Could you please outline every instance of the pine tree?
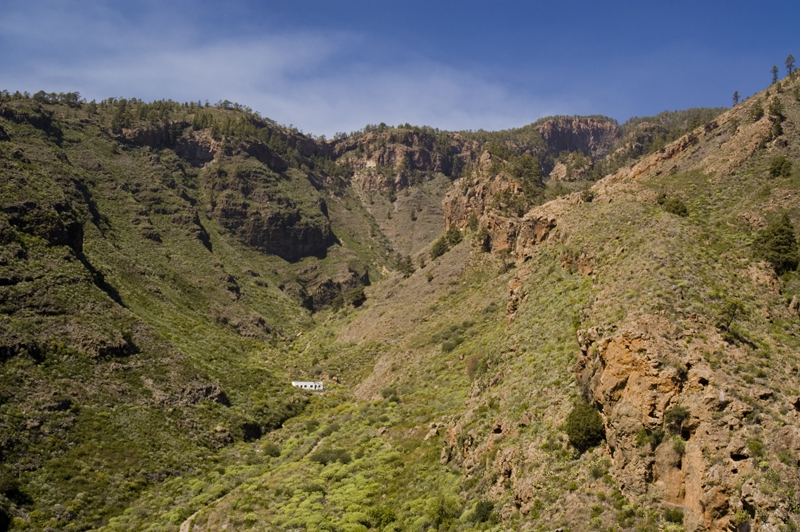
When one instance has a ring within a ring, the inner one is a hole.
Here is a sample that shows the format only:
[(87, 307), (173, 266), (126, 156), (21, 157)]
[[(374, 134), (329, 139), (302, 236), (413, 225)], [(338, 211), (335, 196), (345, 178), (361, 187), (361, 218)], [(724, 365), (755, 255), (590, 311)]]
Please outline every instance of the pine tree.
[(735, 91), (733, 95), (733, 106), (737, 105), (739, 102), (740, 97), (738, 91)]
[(772, 74), (772, 84), (776, 84), (778, 81), (778, 75), (779, 71), (778, 66), (774, 65), (771, 70)]
[(795, 69), (794, 64), (795, 66), (795, 59), (792, 54), (789, 54), (789, 55), (786, 59), (785, 63), (787, 71), (787, 75), (791, 75)]
[(430, 253), (430, 257), (432, 261), (439, 257), (445, 254), (449, 249), (447, 238), (443, 234), (435, 241), (432, 247)]
[(771, 223), (754, 239), (753, 248), (755, 258), (771, 263), (778, 275), (797, 269), (798, 263), (798, 249), (795, 231), (788, 214), (784, 213), (779, 219)]

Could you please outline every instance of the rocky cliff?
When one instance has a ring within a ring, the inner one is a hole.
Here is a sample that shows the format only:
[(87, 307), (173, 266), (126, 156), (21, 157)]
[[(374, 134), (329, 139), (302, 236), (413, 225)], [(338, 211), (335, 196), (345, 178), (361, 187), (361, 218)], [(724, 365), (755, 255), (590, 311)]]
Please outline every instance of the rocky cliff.
[(339, 164), (347, 165), (354, 170), (353, 184), (363, 190), (374, 191), (396, 191), (407, 188), (410, 184), (429, 179), (433, 173), (441, 173), (450, 176), (454, 169), (457, 171), (473, 161), (477, 142), (465, 142), (457, 136), (444, 132), (440, 133), (429, 128), (413, 129), (400, 127), (380, 129), (333, 142), (332, 147), (333, 154)]
[(572, 152), (579, 151), (596, 161), (606, 156), (617, 141), (621, 136), (620, 130), (616, 123), (601, 119), (582, 117), (559, 117), (545, 122), (536, 126), (547, 146), (549, 154), (556, 157), (562, 152)]

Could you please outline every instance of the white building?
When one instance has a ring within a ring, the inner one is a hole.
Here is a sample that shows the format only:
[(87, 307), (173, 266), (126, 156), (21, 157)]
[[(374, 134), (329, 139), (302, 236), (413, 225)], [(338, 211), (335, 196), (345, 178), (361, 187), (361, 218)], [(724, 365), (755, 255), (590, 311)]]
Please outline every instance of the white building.
[(319, 381), (314, 382), (306, 381), (292, 381), (292, 386), (298, 387), (306, 390), (319, 391), (324, 391), (323, 382)]

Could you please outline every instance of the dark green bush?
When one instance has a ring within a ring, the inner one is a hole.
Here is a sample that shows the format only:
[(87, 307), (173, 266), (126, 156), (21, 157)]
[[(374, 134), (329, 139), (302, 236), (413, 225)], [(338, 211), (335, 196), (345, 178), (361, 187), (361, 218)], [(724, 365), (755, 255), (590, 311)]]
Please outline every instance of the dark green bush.
[(482, 225), (475, 238), (477, 244), (482, 251), (487, 253), (491, 251), (491, 240), (490, 236), (486, 227)]
[(344, 306), (344, 298), (342, 295), (338, 295), (332, 300), (331, 305), (331, 310), (336, 311), (340, 309)]
[(344, 464), (350, 463), (352, 459), (349, 453), (343, 449), (335, 449), (327, 448), (325, 449), (321, 449), (310, 455), (309, 460), (325, 465), (333, 462), (338, 461)]
[(378, 506), (370, 509), (368, 515), (372, 525), (379, 530), (381, 530), (391, 523), (397, 520), (396, 514), (392, 508), (388, 506)]
[(652, 431), (649, 431), (644, 428), (638, 432), (636, 440), (637, 447), (642, 447), (646, 445), (650, 445), (653, 448), (657, 447), (662, 441), (664, 434), (663, 429), (659, 428)]
[(664, 512), (664, 519), (669, 522), (674, 523), (682, 523), (684, 518), (684, 513), (682, 509), (676, 508), (667, 508)]
[(280, 456), (281, 451), (279, 446), (274, 443), (267, 443), (262, 449), (263, 453), (268, 456), (272, 457), (276, 457)]
[(446, 234), (447, 241), (450, 246), (454, 246), (458, 244), (462, 241), (463, 237), (461, 231), (452, 223)]
[(675, 437), (673, 440), (673, 449), (678, 455), (682, 456), (685, 452), (685, 441), (679, 437)]
[(459, 345), (464, 341), (463, 337), (459, 335), (447, 340), (442, 343), (442, 351), (446, 353), (453, 351)]
[(563, 428), (569, 438), (570, 443), (581, 453), (601, 443), (605, 438), (605, 431), (602, 418), (598, 412), (591, 406), (584, 402), (577, 402), (567, 417)]
[(764, 111), (763, 107), (760, 102), (756, 102), (753, 106), (750, 111), (750, 118), (754, 123), (764, 117)]
[(381, 394), (383, 398), (390, 402), (400, 403), (400, 399), (397, 392), (397, 391), (394, 387), (389, 387), (382, 390)]
[(451, 352), (465, 341), (465, 332), (474, 325), (474, 322), (468, 320), (459, 324), (450, 326), (449, 328), (435, 333), (431, 338), (433, 343), (442, 343), (442, 352)]
[(397, 394), (396, 388), (392, 387), (387, 387), (387, 388), (382, 389), (381, 394), (384, 399), (387, 399), (392, 396)]
[(468, 516), (469, 521), (476, 523), (481, 523), (489, 521), (492, 515), (494, 508), (494, 503), (490, 501), (480, 500), (476, 505), (473, 511)]
[(439, 257), (445, 254), (449, 250), (449, 246), (447, 240), (444, 236), (440, 236), (434, 243), (431, 249), (430, 254), (431, 260), (434, 260)]
[(773, 158), (770, 164), (769, 173), (772, 177), (780, 177), (787, 178), (791, 176), (792, 164), (785, 156), (781, 155)]
[(600, 464), (595, 464), (590, 467), (590, 474), (592, 479), (596, 480), (602, 478), (606, 473), (606, 469)]
[(671, 214), (679, 216), (684, 217), (688, 216), (689, 212), (684, 202), (679, 198), (671, 198), (666, 201), (665, 206), (665, 211)]
[(731, 331), (731, 325), (738, 317), (746, 315), (747, 310), (744, 304), (741, 300), (735, 298), (726, 301), (722, 307), (719, 314), (719, 321), (718, 325), (727, 331)]
[(330, 424), (319, 434), (324, 437), (330, 436), (332, 434), (340, 429), (340, 425), (338, 423), (334, 422)]
[(439, 495), (428, 499), (425, 509), (425, 516), (434, 529), (441, 529), (442, 525), (448, 526), (460, 513), (460, 509), (458, 500), (452, 497), (446, 497), (443, 495)]
[(466, 227), (468, 230), (474, 233), (478, 230), (479, 224), (477, 217), (474, 212), (471, 214)]
[(10, 499), (14, 499), (16, 494), (19, 493), (20, 487), (17, 479), (5, 465), (0, 464), (0, 495), (6, 496)]

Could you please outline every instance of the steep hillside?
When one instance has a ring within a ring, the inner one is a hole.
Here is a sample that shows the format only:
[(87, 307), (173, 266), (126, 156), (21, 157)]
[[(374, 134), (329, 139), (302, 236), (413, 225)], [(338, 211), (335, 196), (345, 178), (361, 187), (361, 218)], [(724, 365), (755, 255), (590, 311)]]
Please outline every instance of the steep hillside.
[[(211, 128), (191, 127), (189, 111), (176, 103), (109, 102), (71, 106), (9, 96), (0, 108), (3, 129), (1, 202), (2, 354), (2, 451), (5, 503), (26, 506), (27, 524), (87, 529), (123, 511), (132, 497), (174, 475), (207, 469), (220, 448), (257, 437), (303, 409), (307, 399), (289, 386), (284, 371), (291, 371), (293, 338), (314, 324), (309, 311), (347, 300), (348, 294), (379, 277), (389, 252), (372, 219), (348, 190), (336, 195), (318, 192), (315, 185), (329, 175), (302, 168), (318, 145), (263, 121), (248, 133), (241, 112), (196, 108), (194, 117), (216, 115), (224, 128), (237, 120), (243, 133), (222, 135)], [(274, 362), (266, 365), (265, 346), (269, 346)]]
[[(797, 247), (794, 227), (800, 222), (800, 84), (796, 75), (730, 109), (667, 114), (619, 126), (601, 117), (556, 117), (504, 132), (444, 132), (429, 128), (372, 126), (331, 141), (308, 137), (227, 101), (215, 106), (124, 100), (84, 103), (75, 95), (4, 95), (0, 104), (0, 365), (0, 529), (28, 530), (614, 530), (793, 530), (799, 522), (800, 398)], [(325, 393), (301, 392), (288, 384), (295, 379), (325, 381)], [(602, 168), (615, 170), (594, 184)]]
[[(469, 411), (489, 403), (482, 396), (499, 398), (497, 426), (505, 426), (501, 415), (545, 395), (551, 403), (519, 414), (559, 426), (566, 411), (552, 412), (553, 404), (567, 404), (575, 398), (565, 387), (536, 388), (549, 378), (563, 380), (575, 361), (571, 338), (563, 339), (564, 359), (557, 356), (559, 334), (537, 336), (540, 320), (557, 321), (553, 306), (568, 294), (578, 299), (560, 326), (575, 331), (580, 349), (574, 369), (581, 394), (603, 414), (607, 447), (594, 450), (598, 459), (607, 453), (611, 485), (621, 493), (615, 516), (608, 513), (600, 474), (582, 479), (580, 463), (571, 462), (564, 483), (576, 480), (576, 489), (551, 497), (547, 521), (575, 529), (587, 521), (606, 527), (613, 518), (622, 526), (656, 526), (660, 507), (667, 522), (680, 510), (680, 521), (687, 530), (791, 526), (797, 520), (796, 431), (798, 296), (797, 272), (763, 260), (765, 235), (786, 213), (791, 223), (798, 224), (798, 92), (796, 79), (758, 95), (636, 163), (598, 182), (591, 190), (537, 207), (518, 220), (512, 219), (490, 240), (515, 253), (519, 269), (509, 285), (508, 317), (521, 340), (518, 351), (532, 350), (531, 355), (510, 357), (496, 365), (494, 381), (467, 403), (467, 412), (451, 422), (446, 441), (448, 457), (469, 468), (496, 448), (495, 468), (509, 477), (503, 495), (526, 515), (537, 497), (543, 501), (542, 482), (554, 473), (532, 453), (547, 432), (536, 438), (515, 435), (498, 446), (492, 432), (474, 431), (486, 422)], [(490, 229), (497, 227), (495, 210), (488, 209), (478, 219)], [(486, 178), (480, 178), (461, 198), (479, 194)], [(450, 223), (463, 224), (464, 216), (454, 208)], [(543, 355), (549, 366), (530, 373)], [(796, 242), (787, 253), (797, 255)]]

